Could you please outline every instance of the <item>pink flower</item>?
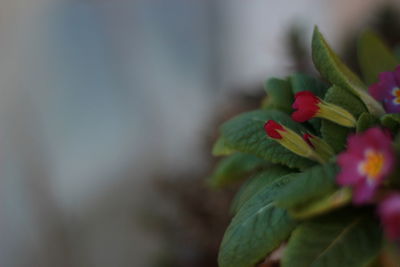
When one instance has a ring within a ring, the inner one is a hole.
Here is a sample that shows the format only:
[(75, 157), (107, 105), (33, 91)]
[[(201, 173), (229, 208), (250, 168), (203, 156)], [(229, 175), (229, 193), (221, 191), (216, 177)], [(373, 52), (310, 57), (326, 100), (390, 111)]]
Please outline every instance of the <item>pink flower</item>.
[(392, 71), (383, 72), (379, 74), (379, 80), (377, 83), (373, 84), (369, 87), (369, 92), (374, 98), (382, 103), (386, 111), (390, 113), (396, 113), (400, 112), (400, 66), (398, 66), (395, 71), (391, 72)]
[(347, 149), (338, 156), (338, 163), (341, 169), (336, 181), (341, 185), (345, 186), (347, 185), (353, 187), (354, 190), (353, 199), (354, 204), (360, 204), (369, 202), (373, 196), (376, 189), (390, 172), (394, 164), (394, 153), (390, 136), (386, 132), (379, 128), (375, 127), (369, 129), (363, 133), (351, 136), (348, 138)]
[(393, 194), (381, 202), (378, 210), (385, 232), (389, 239), (395, 241), (400, 239), (400, 194)]

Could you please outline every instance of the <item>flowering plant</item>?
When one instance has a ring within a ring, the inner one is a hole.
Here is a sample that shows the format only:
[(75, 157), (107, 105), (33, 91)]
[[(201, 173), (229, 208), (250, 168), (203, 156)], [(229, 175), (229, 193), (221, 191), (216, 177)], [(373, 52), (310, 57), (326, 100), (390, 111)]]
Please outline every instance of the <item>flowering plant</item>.
[(400, 61), (373, 32), (366, 32), (361, 36), (358, 47), (359, 64), (363, 75), (363, 80), (350, 70), (333, 51), (320, 32), (315, 28), (312, 41), (312, 55), (315, 66), (321, 75), (321, 79), (302, 74), (296, 74), (284, 79), (270, 78), (265, 84), (266, 96), (260, 109), (242, 114), (224, 123), (220, 129), (220, 136), (213, 148), (213, 155), (227, 156), (220, 161), (210, 181), (213, 186), (223, 186), (250, 175), (233, 200), (232, 209), (233, 217), (221, 244), (218, 260), (220, 267), (245, 267), (266, 264), (274, 258), (278, 258), (282, 267), (320, 266), (325, 267), (398, 266), (400, 250), (400, 169), (397, 163), (400, 149)]

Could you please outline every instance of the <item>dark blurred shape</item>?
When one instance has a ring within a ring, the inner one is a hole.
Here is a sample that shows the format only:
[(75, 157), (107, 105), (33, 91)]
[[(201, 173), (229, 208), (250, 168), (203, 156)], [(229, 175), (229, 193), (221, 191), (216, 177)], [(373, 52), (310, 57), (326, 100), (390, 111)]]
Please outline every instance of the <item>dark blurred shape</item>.
[(294, 71), (298, 72), (307, 73), (312, 73), (312, 67), (310, 55), (310, 48), (307, 47), (307, 42), (305, 39), (307, 35), (305, 33), (305, 28), (298, 24), (293, 24), (287, 33), (286, 38), (286, 44), (287, 50), (291, 60), (292, 60), (293, 64)]
[(152, 230), (158, 231), (163, 238), (164, 242), (163, 254), (156, 256), (154, 267), (218, 267), (217, 260), (219, 246), (225, 230), (231, 220), (230, 205), (231, 201), (238, 188), (239, 184), (218, 190), (213, 189), (208, 186), (205, 179), (210, 174), (218, 160), (210, 155), (212, 145), (217, 137), (217, 125), (239, 113), (258, 108), (260, 103), (262, 88), (254, 88), (257, 93), (253, 95), (241, 93), (239, 89), (229, 97), (229, 102), (223, 104), (210, 128), (211, 132), (209, 138), (205, 137), (204, 149), (210, 156), (209, 160), (212, 167), (202, 173), (196, 172), (169, 177), (162, 174), (156, 181), (156, 186), (165, 198), (166, 206), (162, 207), (155, 207), (156, 213), (155, 217), (150, 218)]
[(384, 3), (371, 14), (367, 18), (364, 24), (358, 29), (354, 31), (350, 31), (346, 33), (346, 38), (342, 45), (344, 58), (346, 62), (351, 68), (354, 71), (360, 75), (360, 69), (358, 65), (357, 50), (357, 42), (360, 35), (365, 29), (371, 29), (380, 35), (380, 36), (389, 47), (394, 50), (398, 49), (398, 45), (400, 44), (400, 10), (396, 5), (388, 3)]
[(216, 261), (220, 242), (224, 231), (230, 220), (229, 207), (233, 194), (234, 190), (225, 190), (218, 192), (213, 191), (206, 187), (203, 177), (199, 177), (195, 179), (187, 179), (187, 176), (169, 181), (161, 180), (159, 182), (160, 189), (167, 195), (167, 199), (178, 209), (178, 216), (173, 216), (163, 217), (160, 229), (165, 239), (165, 254), (160, 256), (156, 266), (161, 267), (191, 267), (218, 266)]
[(394, 47), (394, 46), (399, 44), (400, 38), (400, 11), (397, 7), (392, 4), (385, 4), (381, 8), (377, 10), (376, 15), (372, 17), (371, 21), (371, 25), (373, 29), (380, 33), (390, 47)]

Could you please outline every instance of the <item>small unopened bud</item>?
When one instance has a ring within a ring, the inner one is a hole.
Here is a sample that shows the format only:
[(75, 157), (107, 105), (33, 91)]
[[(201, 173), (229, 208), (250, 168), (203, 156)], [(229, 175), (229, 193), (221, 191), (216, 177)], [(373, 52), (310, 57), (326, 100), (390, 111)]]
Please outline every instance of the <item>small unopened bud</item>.
[(276, 141), (289, 150), (298, 155), (318, 161), (322, 163), (325, 162), (303, 138), (298, 134), (292, 130), (280, 124), (273, 120), (270, 120), (265, 123), (264, 128), (268, 136)]
[(303, 136), (304, 140), (312, 147), (319, 156), (325, 160), (327, 160), (333, 156), (334, 154), (334, 152), (331, 146), (326, 143), (325, 141), (318, 137), (310, 134), (309, 133), (305, 133)]

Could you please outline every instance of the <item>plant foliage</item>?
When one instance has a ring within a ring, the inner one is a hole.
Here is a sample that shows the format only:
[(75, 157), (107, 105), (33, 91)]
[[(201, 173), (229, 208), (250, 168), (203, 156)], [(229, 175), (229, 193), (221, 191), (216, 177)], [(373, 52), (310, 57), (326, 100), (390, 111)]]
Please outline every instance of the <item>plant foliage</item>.
[[(213, 155), (224, 156), (209, 181), (213, 186), (222, 187), (241, 180), (246, 180), (232, 202), (232, 220), (225, 233), (219, 251), (218, 262), (221, 267), (246, 267), (257, 266), (279, 247), (285, 247), (280, 266), (287, 267), (359, 267), (379, 263), (379, 255), (385, 243), (381, 224), (372, 205), (361, 207), (353, 205), (351, 201), (355, 193), (351, 188), (338, 186), (337, 179), (340, 169), (337, 158), (338, 154), (346, 150), (349, 136), (363, 133), (372, 127), (384, 128), (400, 141), (400, 114), (385, 112), (382, 105), (369, 94), (367, 85), (378, 82), (379, 73), (393, 70), (400, 62), (374, 32), (366, 31), (359, 40), (358, 53), (363, 79), (357, 76), (335, 53), (316, 26), (312, 40), (312, 58), (321, 78), (298, 73), (282, 79), (270, 78), (265, 83), (266, 98), (261, 109), (241, 114), (225, 122), (219, 129), (220, 135), (213, 148)], [(303, 123), (295, 122), (291, 117), (296, 94), (307, 90), (319, 99), (317, 103), (336, 110), (333, 116), (316, 116)], [(312, 151), (290, 148), (299, 144), (285, 139), (291, 136), (304, 136), (304, 142)], [(266, 121), (274, 121), (278, 127), (273, 138), (266, 135)], [(335, 120), (336, 116), (347, 116), (355, 122), (352, 128)], [(400, 184), (395, 176), (391, 182), (383, 185)], [(397, 141), (395, 148), (400, 148)], [(314, 152), (321, 156), (316, 158)]]

